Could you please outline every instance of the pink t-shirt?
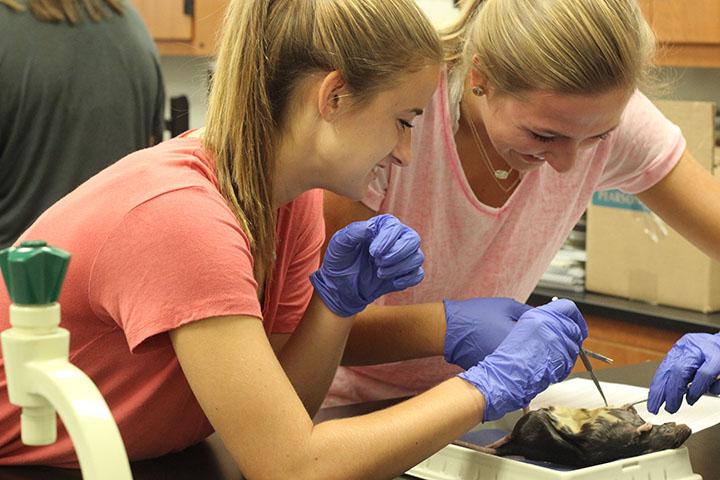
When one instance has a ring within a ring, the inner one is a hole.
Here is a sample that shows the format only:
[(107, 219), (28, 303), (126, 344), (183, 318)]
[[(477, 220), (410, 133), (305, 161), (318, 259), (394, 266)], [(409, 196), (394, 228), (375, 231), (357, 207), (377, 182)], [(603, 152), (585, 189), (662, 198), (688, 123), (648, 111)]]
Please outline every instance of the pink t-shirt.
[[(303, 316), (313, 290), (308, 277), (317, 267), (324, 234), (321, 190), (307, 192), (279, 210), (277, 224), (278, 239), (276, 267), (265, 289), (264, 306), (259, 305), (252, 270), (253, 262), (247, 238), (219, 192), (213, 162), (203, 150), (200, 139), (182, 136), (130, 155), (95, 176), (46, 211), (21, 238), (45, 240), (51, 245), (67, 250), (72, 256), (60, 299), (63, 326), (71, 332), (70, 360), (93, 379), (111, 408), (131, 460), (155, 457), (183, 449), (207, 437), (213, 431), (183, 375), (167, 332), (190, 322), (223, 315), (247, 315), (262, 318), (266, 333), (291, 333)], [(20, 442), (19, 409), (8, 402), (4, 368), (0, 368), (0, 465), (33, 464), (76, 466), (76, 455), (64, 427), (59, 429), (58, 443), (43, 447), (27, 447)], [(0, 329), (9, 328), (7, 291), (0, 288)], [(238, 337), (237, 346), (243, 349), (243, 339)]]
[[(678, 127), (665, 118), (644, 95), (638, 92), (633, 95), (622, 117), (620, 126), (595, 148), (583, 152), (572, 171), (560, 174), (546, 164), (526, 175), (506, 203), (498, 209), (478, 202), (466, 179), (455, 146), (452, 104), (448, 97), (447, 80), (444, 76), (430, 104), (418, 121), (412, 137), (413, 162), (406, 168), (391, 166), (373, 183), (364, 201), (368, 207), (381, 213), (391, 212), (419, 233), (425, 255), (425, 279), (416, 287), (387, 295), (376, 301), (381, 305), (403, 305), (475, 297), (509, 297), (524, 302), (581, 216), (595, 191), (616, 188), (632, 193), (642, 192), (657, 183), (675, 166), (685, 149), (685, 141)], [(325, 405), (331, 405), (412, 395), (428, 388), (460, 371), (438, 357), (380, 366), (340, 368)]]

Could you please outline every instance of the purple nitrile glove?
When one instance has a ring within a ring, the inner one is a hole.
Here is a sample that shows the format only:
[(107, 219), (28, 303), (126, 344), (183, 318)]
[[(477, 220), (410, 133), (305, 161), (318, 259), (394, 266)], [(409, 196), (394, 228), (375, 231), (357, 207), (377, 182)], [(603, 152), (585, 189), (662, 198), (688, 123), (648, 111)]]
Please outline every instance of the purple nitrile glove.
[(560, 300), (529, 310), (521, 316), (516, 325), (498, 348), (477, 365), (458, 375), (475, 386), (485, 397), (484, 421), (496, 420), (511, 411), (527, 406), (536, 395), (546, 389), (550, 384), (563, 380), (571, 371), (574, 365), (583, 341), (587, 336), (587, 327), (586, 322), (574, 303), (568, 300)]
[(666, 355), (655, 373), (650, 385), (647, 409), (657, 415), (661, 405), (665, 402), (665, 410), (674, 414), (680, 407), (686, 394), (688, 404), (693, 405), (704, 393), (709, 392), (716, 395), (720, 395), (720, 383), (716, 379), (720, 371), (720, 334), (693, 333), (685, 335), (678, 340)]
[(457, 365), (466, 370), (476, 365), (488, 355), (493, 352), (507, 336), (516, 324), (518, 318), (532, 307), (509, 298), (474, 298), (460, 301), (443, 300), (447, 326), (445, 338), (444, 357), (447, 362)]
[(310, 279), (316, 291), (328, 308), (336, 314), (344, 317), (351, 316), (361, 311), (376, 299), (386, 293), (403, 290), (419, 283), (424, 277), (422, 266), (424, 256), (420, 248), (420, 238), (416, 232), (402, 223), (392, 215), (383, 214), (364, 221), (352, 223), (335, 233), (328, 244), (323, 261), (319, 269), (311, 275)]

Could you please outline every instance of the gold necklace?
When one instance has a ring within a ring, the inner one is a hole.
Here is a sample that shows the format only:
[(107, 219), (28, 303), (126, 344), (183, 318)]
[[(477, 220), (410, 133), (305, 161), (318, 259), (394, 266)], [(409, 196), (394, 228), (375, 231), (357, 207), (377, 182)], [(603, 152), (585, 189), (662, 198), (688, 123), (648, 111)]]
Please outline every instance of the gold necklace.
[(513, 170), (511, 167), (509, 170), (499, 169), (495, 169), (492, 164), (485, 148), (472, 119), (464, 105), (461, 104), (461, 108), (467, 119), (467, 123), (470, 128), (473, 140), (483, 159), (486, 166), (492, 175), (492, 177), (498, 187), (506, 193), (510, 192), (520, 181), (521, 177), (519, 172), (514, 182), (510, 186), (505, 186), (499, 181), (508, 179)]

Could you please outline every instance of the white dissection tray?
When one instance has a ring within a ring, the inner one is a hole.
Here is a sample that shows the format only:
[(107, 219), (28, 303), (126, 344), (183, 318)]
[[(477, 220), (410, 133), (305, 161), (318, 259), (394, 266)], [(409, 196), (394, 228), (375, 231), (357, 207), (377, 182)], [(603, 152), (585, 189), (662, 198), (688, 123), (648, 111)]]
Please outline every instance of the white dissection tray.
[(692, 472), (687, 450), (685, 447), (657, 452), (589, 467), (572, 470), (558, 470), (533, 464), (510, 458), (494, 456), (455, 445), (449, 445), (440, 451), (405, 473), (416, 478), (430, 480), (592, 480), (702, 480), (701, 476)]
[[(407, 475), (426, 480), (640, 480), (703, 480), (700, 475), (693, 473), (686, 447), (647, 454), (589, 467), (573, 469), (543, 462), (532, 462), (519, 457), (499, 457), (451, 444), (406, 472)], [(513, 412), (499, 421), (487, 423), (476, 428), (465, 437), (472, 437), (472, 444), (485, 445), (499, 438), (511, 430), (515, 422), (521, 416), (521, 412)]]

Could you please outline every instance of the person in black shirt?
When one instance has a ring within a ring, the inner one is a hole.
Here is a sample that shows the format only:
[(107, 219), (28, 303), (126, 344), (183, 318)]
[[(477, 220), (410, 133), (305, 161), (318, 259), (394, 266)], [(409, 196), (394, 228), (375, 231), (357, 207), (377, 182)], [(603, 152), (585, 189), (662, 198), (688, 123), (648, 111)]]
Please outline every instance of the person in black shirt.
[(69, 2), (58, 0), (0, 0), (0, 89), (0, 248), (7, 247), (49, 206), (99, 171), (131, 152), (151, 145), (162, 139), (164, 88), (157, 49), (141, 18), (133, 7), (123, 0), (96, 0)]

